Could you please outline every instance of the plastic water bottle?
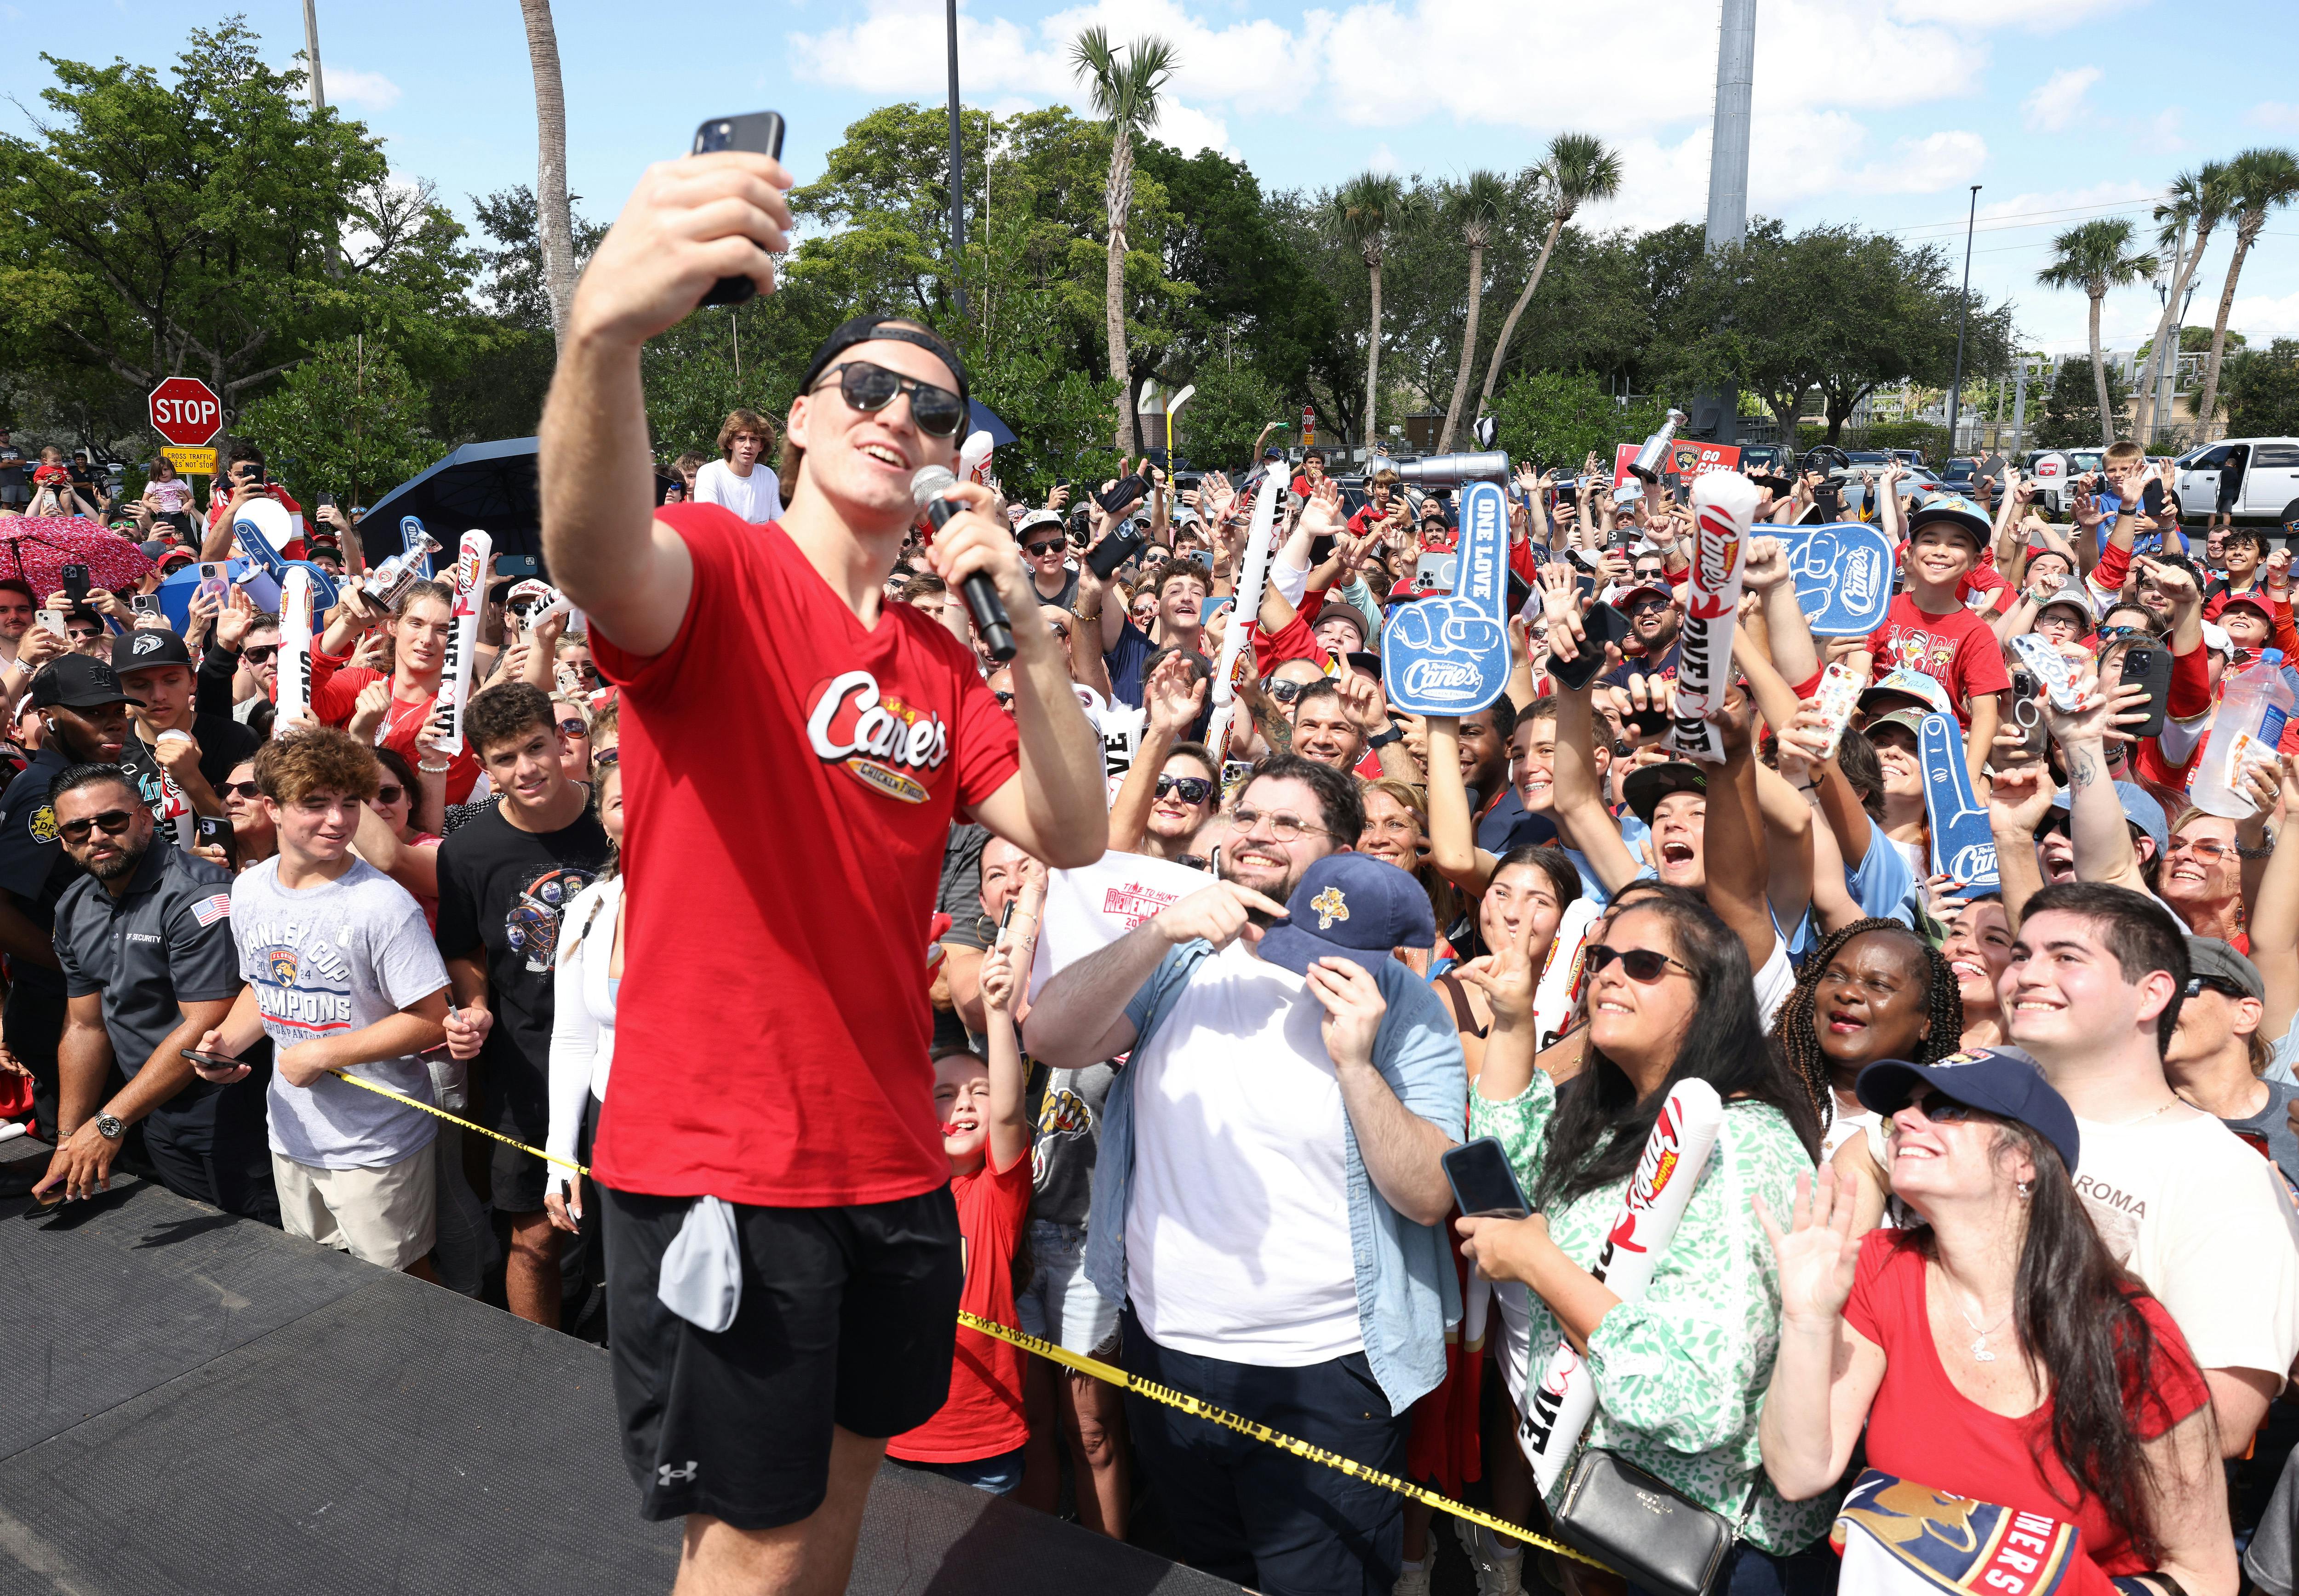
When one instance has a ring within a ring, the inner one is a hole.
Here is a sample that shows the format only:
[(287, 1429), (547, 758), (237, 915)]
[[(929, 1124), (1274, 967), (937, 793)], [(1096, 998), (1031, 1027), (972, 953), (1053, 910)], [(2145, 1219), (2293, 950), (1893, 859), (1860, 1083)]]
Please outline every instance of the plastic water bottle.
[(2239, 749), (2245, 764), (2273, 755), (2295, 703), (2294, 693), (2276, 663), (2262, 659), (2222, 678), (2221, 693), (2189, 790), (2194, 806), (2216, 816), (2242, 820), (2253, 813), (2253, 806), (2244, 790), (2237, 761)]

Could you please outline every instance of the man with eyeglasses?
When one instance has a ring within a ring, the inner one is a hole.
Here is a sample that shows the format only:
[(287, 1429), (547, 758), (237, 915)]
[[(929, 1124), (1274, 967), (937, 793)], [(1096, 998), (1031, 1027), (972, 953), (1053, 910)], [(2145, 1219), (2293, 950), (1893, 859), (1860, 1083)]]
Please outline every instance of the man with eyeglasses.
[[(1401, 1472), (1411, 1405), (1444, 1377), (1444, 1324), (1458, 1311), (1440, 1224), (1450, 1206), (1438, 1157), (1458, 1139), (1466, 1100), (1457, 1039), (1431, 989), (1390, 955), (1391, 906), (1421, 889), (1386, 864), (1351, 869), (1364, 811), (1354, 778), (1295, 756), (1270, 758), (1241, 791), (1221, 854), (1222, 879), (1054, 976), (1025, 1022), (1030, 1055), (1056, 1070), (1131, 1054), (1106, 1101), (1087, 1243), (1087, 1273), (1108, 1300), (1123, 1305), (1122, 1360), (1131, 1373), (1192, 1392), (1381, 1470)], [(1265, 1592), (1390, 1591), (1402, 1555), (1402, 1499), (1275, 1449), (1232, 1443), (1213, 1426), (1130, 1400), (1128, 1418), (1184, 1561)], [(1274, 961), (1264, 938), (1296, 930), (1376, 950), (1360, 960)]]
[[(959, 483), (925, 555), (948, 584), (986, 576), (1011, 618), (1015, 715), (1000, 714), (967, 650), (929, 616), (884, 600), (884, 584), (919, 514), (910, 484), (924, 467), (953, 467), (970, 407), (965, 362), (931, 327), (897, 317), (859, 316), (834, 328), (806, 367), (784, 426), (787, 510), (756, 530), (708, 504), (654, 509), (640, 356), (647, 339), (680, 322), (730, 272), (770, 291), (790, 221), (785, 170), (762, 155), (720, 151), (652, 167), (589, 263), (577, 294), (540, 434), (545, 553), (562, 591), (586, 613), (602, 674), (619, 685), (627, 804), (635, 823), (625, 889), (630, 925), (615, 1069), (593, 1156), (626, 1461), (649, 1518), (686, 1517), (682, 1581), (772, 1592), (842, 1588), (886, 1439), (927, 1419), (947, 1399), (964, 1262), (929, 1066), (932, 1024), (917, 960), (950, 823), (962, 811), (1054, 869), (1091, 864), (1108, 840), (1103, 755), (1011, 534), (983, 486)], [(740, 1294), (731, 1322), (680, 1317), (658, 1294), (664, 1256), (708, 1195), (728, 1204), (739, 1242), (717, 1254)], [(726, 817), (752, 811), (770, 793), (788, 848), (730, 855)], [(695, 914), (693, 883), (732, 872), (743, 885)]]
[[(54, 937), (70, 1005), (58, 1054), (62, 1087), (57, 1147), (39, 1189), (81, 1199), (106, 1187), (113, 1161), (126, 1145), (176, 1194), (241, 1216), (280, 1223), (265, 1127), (269, 1063), (247, 1079), (222, 1086), (198, 1079), (182, 1052), (224, 1021), (243, 986), (230, 920), (231, 872), (156, 839), (155, 822), (132, 781), (113, 765), (75, 765), (57, 777), (49, 794), (62, 848), (85, 872), (58, 902)], [(126, 1082), (117, 1092), (107, 1089), (115, 1065)]]
[(80, 764), (115, 764), (132, 736), (128, 721), (131, 701), (109, 664), (66, 654), (46, 666), (34, 680), (30, 698), (41, 724), (41, 748), (0, 797), (0, 951), (8, 955), (12, 980), (0, 1020), (5, 1051), (33, 1077), (37, 1120), (43, 1130), (53, 1131), (59, 1120), (57, 1048), (66, 1018), (67, 993), (53, 938), (55, 906), (81, 870), (62, 848), (49, 788), (67, 769)]

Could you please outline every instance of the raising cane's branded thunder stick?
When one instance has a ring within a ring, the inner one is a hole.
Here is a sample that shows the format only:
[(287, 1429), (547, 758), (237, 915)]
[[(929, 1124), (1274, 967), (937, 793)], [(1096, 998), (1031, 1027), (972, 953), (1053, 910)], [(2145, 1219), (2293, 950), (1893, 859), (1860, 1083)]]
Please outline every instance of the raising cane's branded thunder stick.
[(432, 723), (436, 742), (441, 752), (451, 756), (464, 751), (463, 709), (469, 695), (478, 626), (492, 551), (492, 535), (475, 529), (463, 534), (454, 574), (454, 601), (443, 665), (442, 676)]
[(312, 675), (313, 625), (312, 587), (309, 571), (290, 566), (281, 581), (280, 617), (280, 653), (277, 674), (277, 700), (274, 736), (282, 734), (310, 715)]
[[(1714, 1087), (1701, 1079), (1685, 1079), (1672, 1088), (1656, 1123), (1591, 1274), (1626, 1303), (1640, 1300), (1688, 1205), (1722, 1129), (1722, 1104)], [(1517, 1436), (1542, 1494), (1560, 1477), (1596, 1408), (1594, 1379), (1569, 1342), (1561, 1339), (1536, 1385), (1528, 1376)]]
[(1257, 494), (1241, 574), (1224, 641), (1221, 658), (1213, 678), (1213, 715), (1208, 744), (1217, 759), (1225, 757), (1226, 739), (1233, 711), (1234, 673), (1241, 649), (1248, 646), (1249, 626), (1257, 615), (1265, 587), (1279, 497), (1285, 488), (1282, 472), (1266, 471)]
[(1760, 496), (1755, 483), (1737, 472), (1716, 471), (1697, 477), (1690, 495), (1695, 527), (1686, 616), (1682, 624), (1672, 713), (1672, 740), (1675, 752), (1683, 757), (1716, 765), (1723, 761), (1721, 734), (1706, 718), (1722, 707), (1730, 678), (1730, 657), (1743, 575), (1742, 557)]

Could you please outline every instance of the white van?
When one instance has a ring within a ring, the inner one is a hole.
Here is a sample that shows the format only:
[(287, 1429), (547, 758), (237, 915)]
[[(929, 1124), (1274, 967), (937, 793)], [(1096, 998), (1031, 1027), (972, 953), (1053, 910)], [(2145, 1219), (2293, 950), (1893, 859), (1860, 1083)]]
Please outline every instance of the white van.
[(2241, 483), (2231, 513), (2237, 521), (2270, 520), (2287, 525), (2299, 519), (2299, 437), (2224, 439), (2193, 450), (2178, 460), (2177, 492), (2183, 516), (2209, 517), (2216, 511), (2222, 475), (2231, 467), (2241, 470)]

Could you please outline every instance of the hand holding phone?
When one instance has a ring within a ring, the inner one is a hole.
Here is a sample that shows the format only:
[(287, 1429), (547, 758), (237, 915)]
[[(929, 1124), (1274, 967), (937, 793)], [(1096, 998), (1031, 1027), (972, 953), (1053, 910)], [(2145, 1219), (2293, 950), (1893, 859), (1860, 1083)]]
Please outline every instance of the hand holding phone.
[(1447, 1150), (1440, 1157), (1440, 1164), (1463, 1216), (1523, 1220), (1532, 1211), (1498, 1139), (1488, 1136)]
[[(697, 128), (691, 149), (696, 154), (724, 150), (759, 153), (779, 160), (785, 125), (780, 113), (769, 111), (708, 120)], [(746, 275), (719, 278), (699, 303), (703, 306), (739, 304), (756, 296), (757, 283)]]
[(62, 590), (72, 607), (77, 608), (85, 605), (90, 588), (88, 567), (83, 564), (66, 564), (61, 569)]

